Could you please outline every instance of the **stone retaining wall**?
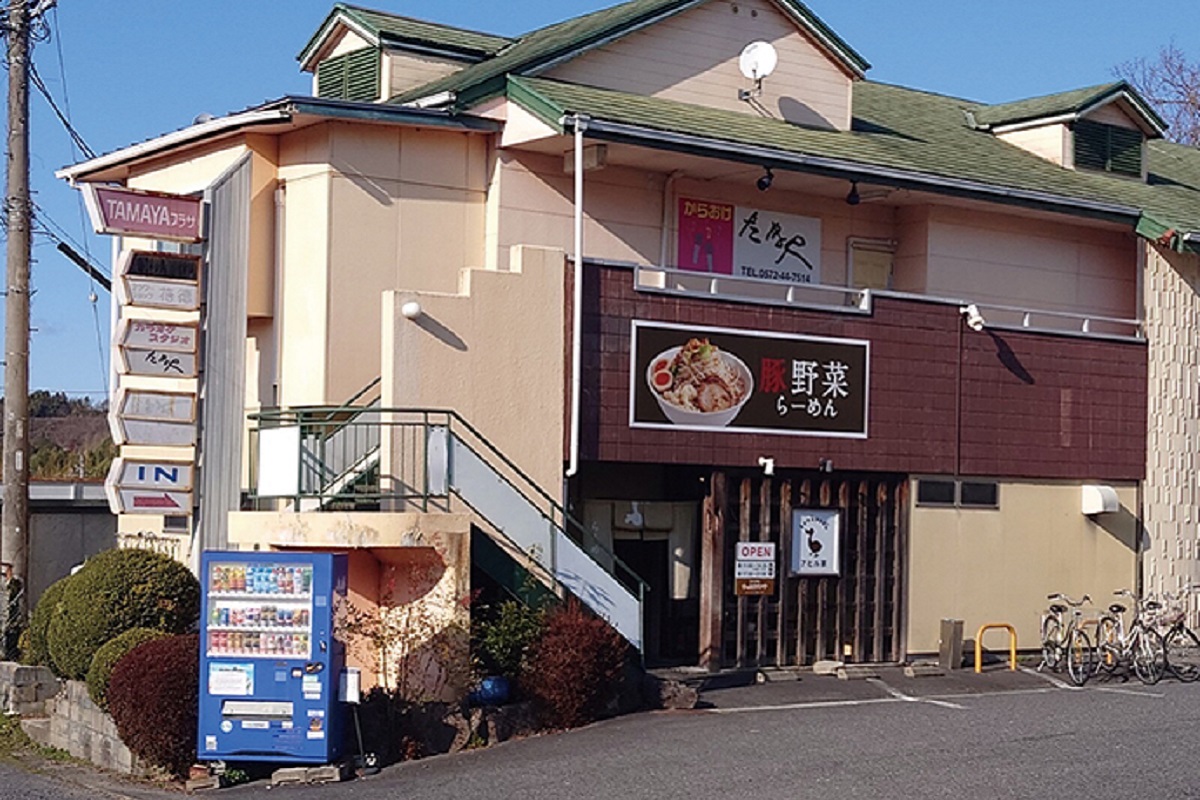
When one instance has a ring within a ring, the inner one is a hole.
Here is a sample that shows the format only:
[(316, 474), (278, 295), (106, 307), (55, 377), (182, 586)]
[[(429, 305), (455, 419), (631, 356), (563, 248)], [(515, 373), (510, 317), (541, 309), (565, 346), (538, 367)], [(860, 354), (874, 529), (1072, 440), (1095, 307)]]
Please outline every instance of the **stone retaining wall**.
[(110, 716), (94, 704), (89, 696), (86, 683), (67, 680), (61, 692), (48, 703), (49, 725), (24, 726), (28, 734), (41, 744), (65, 750), (74, 756), (104, 768), (125, 774), (138, 775), (145, 774), (148, 770), (129, 750), (120, 739), (115, 724)]
[(22, 665), (14, 662), (0, 662), (0, 713), (27, 716), (45, 716), (48, 712), (47, 703), (60, 692), (61, 684), (49, 668)]

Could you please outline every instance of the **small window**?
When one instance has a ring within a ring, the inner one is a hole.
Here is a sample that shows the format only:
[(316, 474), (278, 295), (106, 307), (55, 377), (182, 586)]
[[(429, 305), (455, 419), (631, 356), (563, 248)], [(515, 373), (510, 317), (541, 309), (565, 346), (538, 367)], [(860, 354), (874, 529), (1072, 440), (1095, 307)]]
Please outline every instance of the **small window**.
[(164, 531), (183, 531), (185, 532), (189, 530), (189, 516), (164, 516), (163, 527)]
[(961, 481), (960, 486), (960, 494), (959, 505), (963, 507), (983, 507), (994, 508), (998, 507), (998, 483), (992, 482)]
[(379, 50), (374, 48), (364, 48), (327, 59), (318, 64), (316, 73), (317, 97), (372, 102), (379, 100), (380, 86), (381, 55)]
[(993, 481), (920, 479), (917, 488), (917, 504), (924, 506), (939, 506), (965, 508), (998, 508), (998, 484)]
[(955, 504), (955, 492), (956, 486), (954, 481), (926, 480), (920, 480), (918, 484), (917, 501), (919, 505), (944, 505), (951, 506)]
[(1076, 167), (1138, 177), (1142, 176), (1142, 150), (1143, 136), (1140, 131), (1080, 119), (1074, 125), (1074, 162)]
[(850, 256), (851, 257), (849, 283), (853, 288), (862, 289), (887, 290), (892, 288), (894, 245), (890, 240), (875, 240), (851, 239)]

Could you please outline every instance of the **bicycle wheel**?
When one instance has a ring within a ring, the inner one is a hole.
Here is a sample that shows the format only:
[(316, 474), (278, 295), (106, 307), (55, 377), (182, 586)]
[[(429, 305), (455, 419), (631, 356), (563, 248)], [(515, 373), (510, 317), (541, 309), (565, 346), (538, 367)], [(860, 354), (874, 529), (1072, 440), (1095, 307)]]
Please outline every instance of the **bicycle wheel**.
[(1077, 686), (1081, 686), (1085, 684), (1092, 672), (1093, 651), (1090, 639), (1083, 630), (1076, 628), (1070, 630), (1067, 643), (1067, 671), (1073, 683)]
[(1109, 674), (1114, 672), (1120, 661), (1119, 630), (1119, 622), (1115, 617), (1106, 616), (1099, 619), (1096, 636), (1096, 658), (1095, 669), (1096, 673), (1103, 671)]
[(1179, 680), (1183, 682), (1193, 682), (1200, 678), (1200, 640), (1194, 632), (1187, 628), (1179, 626), (1171, 629), (1165, 638), (1166, 660), (1167, 669)]
[(1154, 685), (1161, 679), (1166, 667), (1166, 654), (1162, 636), (1156, 630), (1139, 625), (1134, 628), (1130, 635), (1130, 652), (1135, 674), (1145, 685)]
[(1053, 616), (1043, 618), (1041, 628), (1042, 656), (1043, 665), (1052, 670), (1057, 671), (1061, 669), (1063, 660), (1063, 632), (1061, 622)]

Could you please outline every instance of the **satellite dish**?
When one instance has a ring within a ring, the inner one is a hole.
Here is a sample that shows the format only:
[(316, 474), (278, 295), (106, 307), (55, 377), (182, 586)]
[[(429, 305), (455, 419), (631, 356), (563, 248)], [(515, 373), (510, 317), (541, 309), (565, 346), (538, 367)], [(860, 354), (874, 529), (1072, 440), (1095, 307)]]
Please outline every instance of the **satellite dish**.
[(752, 42), (745, 47), (739, 56), (739, 67), (743, 75), (747, 78), (757, 82), (769, 76), (775, 68), (778, 62), (778, 55), (774, 46), (767, 42), (761, 40)]

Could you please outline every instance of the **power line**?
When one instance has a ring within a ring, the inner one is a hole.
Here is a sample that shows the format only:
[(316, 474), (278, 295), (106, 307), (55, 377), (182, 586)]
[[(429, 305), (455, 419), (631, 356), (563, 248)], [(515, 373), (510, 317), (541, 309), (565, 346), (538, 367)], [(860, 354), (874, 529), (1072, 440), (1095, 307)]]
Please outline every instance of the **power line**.
[(67, 117), (59, 107), (40, 76), (32, 60), (29, 66), (31, 81), (47, 102), (56, 115), (73, 142), (83, 154), (89, 158), (94, 158), (96, 154), (73, 126)]

